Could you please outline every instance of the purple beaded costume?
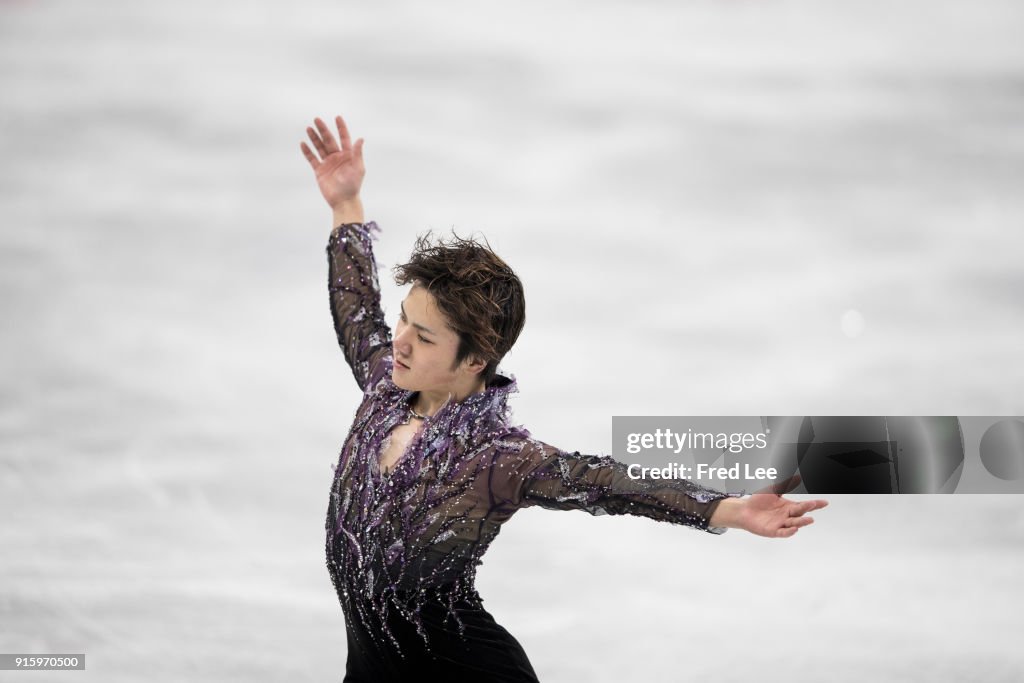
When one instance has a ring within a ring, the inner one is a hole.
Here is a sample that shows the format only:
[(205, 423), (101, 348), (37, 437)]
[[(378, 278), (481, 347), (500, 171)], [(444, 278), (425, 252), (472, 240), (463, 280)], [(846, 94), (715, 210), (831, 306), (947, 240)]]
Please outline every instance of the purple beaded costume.
[(383, 315), (371, 240), (377, 224), (342, 224), (332, 231), (327, 246), (331, 311), (339, 343), (364, 395), (336, 465), (326, 522), (327, 565), (343, 609), (348, 633), (348, 669), (345, 681), (396, 680), (433, 673), (455, 680), (535, 681), (536, 676), (519, 644), (484, 611), (474, 585), (476, 567), (500, 528), (518, 509), (530, 506), (604, 514), (633, 514), (720, 534), (726, 530), (707, 525), (720, 499), (739, 496), (709, 489), (684, 480), (635, 480), (627, 477), (625, 465), (609, 457), (567, 452), (534, 439), (525, 428), (511, 424), (506, 401), (517, 390), (515, 379), (499, 373), (484, 391), (445, 405), (424, 423), (390, 474), (383, 474), (378, 463), (383, 444), (393, 428), (408, 421), (414, 393), (392, 383), (392, 335)]

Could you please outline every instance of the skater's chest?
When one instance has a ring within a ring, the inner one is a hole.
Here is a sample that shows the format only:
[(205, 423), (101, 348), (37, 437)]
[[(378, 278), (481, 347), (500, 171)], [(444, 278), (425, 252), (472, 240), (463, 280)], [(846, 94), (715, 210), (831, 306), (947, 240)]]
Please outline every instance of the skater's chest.
[(385, 436), (376, 457), (378, 468), (381, 474), (389, 475), (406, 456), (414, 440), (420, 432), (421, 426), (420, 421), (417, 420), (394, 426)]

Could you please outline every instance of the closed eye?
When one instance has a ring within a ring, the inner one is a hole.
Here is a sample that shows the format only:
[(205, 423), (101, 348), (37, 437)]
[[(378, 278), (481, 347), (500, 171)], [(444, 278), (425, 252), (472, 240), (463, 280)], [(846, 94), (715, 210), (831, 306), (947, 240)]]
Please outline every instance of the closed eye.
[[(404, 323), (408, 323), (404, 310), (404, 305), (401, 306), (399, 317), (400, 321)], [(426, 338), (421, 334), (416, 335), (420, 341), (427, 344), (433, 344), (434, 342)]]

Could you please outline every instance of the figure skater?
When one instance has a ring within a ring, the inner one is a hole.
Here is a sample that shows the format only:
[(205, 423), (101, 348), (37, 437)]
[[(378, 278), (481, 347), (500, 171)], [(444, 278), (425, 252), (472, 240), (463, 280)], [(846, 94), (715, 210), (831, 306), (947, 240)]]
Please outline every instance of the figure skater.
[(329, 299), (337, 339), (363, 395), (336, 466), (326, 519), (326, 562), (345, 616), (348, 651), (345, 681), (538, 681), (522, 645), (486, 612), (474, 585), (476, 566), (502, 526), (517, 510), (530, 506), (604, 514), (632, 514), (719, 534), (731, 527), (770, 537), (789, 537), (814, 520), (804, 514), (827, 505), (825, 500), (798, 502), (785, 499), (783, 485), (752, 495), (719, 492), (685, 480), (634, 480), (627, 476), (624, 464), (609, 457), (565, 451), (535, 439), (524, 427), (513, 425), (505, 401), (517, 388), (516, 379), (498, 372), (498, 363), (513, 346), (526, 320), (523, 286), (511, 268), (487, 247), (471, 239), (432, 242), (420, 236), (409, 262), (395, 267), (396, 283), (409, 286), (393, 336), (383, 316), (372, 243), (379, 226), (365, 220), (359, 192), (365, 173), (362, 137), (353, 143), (342, 116), (335, 117), (339, 142), (321, 118), (306, 130), (313, 147), (299, 145), (334, 216), (327, 246)]

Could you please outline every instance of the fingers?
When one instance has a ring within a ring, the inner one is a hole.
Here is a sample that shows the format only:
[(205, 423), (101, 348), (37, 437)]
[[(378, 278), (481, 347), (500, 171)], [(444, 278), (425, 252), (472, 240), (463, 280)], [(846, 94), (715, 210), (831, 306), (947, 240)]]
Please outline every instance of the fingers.
[(811, 510), (818, 509), (827, 505), (827, 501), (819, 500), (815, 500), (798, 503), (792, 503), (786, 510), (786, 517), (779, 522), (777, 527), (772, 533), (768, 534), (779, 538), (789, 537), (793, 535), (801, 528), (814, 523), (814, 518), (803, 515)]
[(317, 130), (323, 142), (325, 148), (328, 154), (339, 151), (338, 145), (332, 133), (323, 120), (317, 117), (314, 120)]
[[(338, 135), (341, 139), (341, 151), (338, 147), (338, 143), (327, 124), (319, 117), (312, 120), (317, 128), (306, 127), (306, 134), (316, 151), (315, 155), (305, 142), (300, 142), (298, 146), (314, 171), (330, 156), (337, 153), (351, 151), (352, 157), (358, 164), (362, 164), (362, 138), (356, 139), (354, 146), (344, 119), (339, 116), (334, 120), (338, 128)], [(356, 168), (361, 170), (361, 166), (356, 166)], [(341, 157), (343, 161), (347, 157)]]
[(789, 501), (789, 506), (787, 509), (787, 516), (792, 518), (801, 516), (806, 513), (827, 506), (829, 502), (822, 500), (814, 500), (810, 501), (794, 502)]
[(775, 537), (783, 538), (793, 536), (801, 528), (809, 525), (813, 523), (814, 519), (810, 517), (793, 517), (784, 521), (780, 527), (775, 532)]
[(819, 500), (806, 501), (801, 504), (801, 513), (823, 508), (828, 505), (828, 501), (819, 499)]
[(314, 171), (317, 169), (320, 164), (319, 160), (309, 147), (307, 146), (305, 142), (300, 142), (300, 148), (307, 160), (308, 160)]
[(324, 159), (329, 153), (324, 142), (316, 131), (311, 127), (307, 127), (307, 134), (319, 154), (321, 159)]
[(328, 155), (344, 150), (352, 150), (356, 159), (362, 160), (363, 137), (357, 140), (354, 147), (351, 142), (351, 137), (343, 119), (339, 114), (335, 120), (341, 142), (340, 150), (334, 136), (323, 120), (318, 117), (314, 119), (315, 128), (307, 127), (306, 132), (317, 154), (313, 154), (312, 150), (304, 143), (299, 144), (302, 152), (315, 170)]
[(338, 130), (342, 145), (342, 149), (349, 149), (351, 146), (351, 139), (346, 125), (343, 119), (340, 115), (336, 115), (335, 122)]

